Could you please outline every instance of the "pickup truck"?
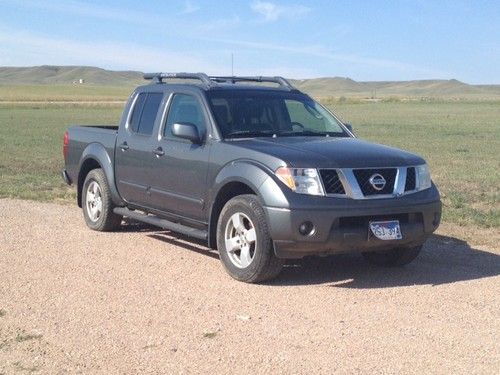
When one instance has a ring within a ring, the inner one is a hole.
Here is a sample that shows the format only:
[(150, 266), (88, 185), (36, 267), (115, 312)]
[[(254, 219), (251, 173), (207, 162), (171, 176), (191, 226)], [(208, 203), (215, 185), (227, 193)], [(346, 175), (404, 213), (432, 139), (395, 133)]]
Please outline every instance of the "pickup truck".
[(360, 140), (353, 133), (350, 125), (345, 124), (333, 113), (280, 77), (211, 77), (202, 73), (153, 73), (143, 76), (151, 82), (134, 90), (125, 106), (119, 126), (71, 126), (64, 136), (63, 152), (66, 166), (62, 173), (65, 183), (76, 185), (78, 206), (82, 207), (86, 224), (93, 230), (108, 231), (118, 228), (124, 216), (204, 241), (210, 248), (217, 249), (223, 265), (232, 278), (246, 282), (262, 282), (278, 275), (286, 259), (359, 251), (371, 263), (383, 266), (406, 265), (417, 256), (428, 236), (437, 229), (441, 218), (440, 195), (430, 176), (426, 162), (419, 156), (393, 148)]

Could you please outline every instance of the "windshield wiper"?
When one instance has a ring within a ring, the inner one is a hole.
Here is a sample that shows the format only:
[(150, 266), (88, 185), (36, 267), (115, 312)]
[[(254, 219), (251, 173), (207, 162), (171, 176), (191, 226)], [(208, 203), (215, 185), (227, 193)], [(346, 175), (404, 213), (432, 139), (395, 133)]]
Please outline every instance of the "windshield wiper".
[(274, 135), (276, 133), (272, 132), (255, 131), (247, 130), (242, 130), (238, 131), (234, 131), (226, 134), (225, 137), (226, 138), (248, 137), (269, 137)]
[(280, 136), (321, 136), (325, 137), (330, 136), (332, 135), (328, 132), (321, 132), (309, 131), (305, 130), (307, 131), (298, 131), (300, 132), (292, 131), (281, 131), (277, 134)]

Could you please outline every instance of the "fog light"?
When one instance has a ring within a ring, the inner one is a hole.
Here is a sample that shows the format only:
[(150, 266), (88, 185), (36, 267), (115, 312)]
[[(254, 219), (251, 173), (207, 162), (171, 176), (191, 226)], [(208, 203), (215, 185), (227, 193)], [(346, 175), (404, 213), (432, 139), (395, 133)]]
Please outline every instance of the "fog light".
[(315, 227), (313, 223), (309, 221), (307, 221), (300, 224), (299, 228), (299, 232), (300, 234), (305, 236), (308, 235), (313, 235), (315, 231)]

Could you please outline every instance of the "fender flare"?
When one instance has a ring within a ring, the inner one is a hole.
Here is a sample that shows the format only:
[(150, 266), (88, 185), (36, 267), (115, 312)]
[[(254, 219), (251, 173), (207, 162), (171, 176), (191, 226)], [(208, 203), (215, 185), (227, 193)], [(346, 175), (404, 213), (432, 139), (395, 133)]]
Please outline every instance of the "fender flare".
[(210, 198), (210, 206), (212, 206), (220, 191), (227, 184), (233, 182), (240, 182), (250, 187), (258, 196), (264, 206), (287, 208), (289, 204), (286, 197), (278, 183), (273, 177), (273, 172), (263, 165), (251, 160), (237, 160), (228, 164), (221, 169), (215, 179)]
[[(115, 178), (113, 162), (105, 148), (102, 144), (95, 142), (89, 144), (82, 153), (78, 166), (78, 184), (80, 183), (82, 168), (88, 160), (93, 160), (97, 162), (103, 171), (106, 177), (113, 202), (116, 206), (123, 206), (124, 202), (117, 190), (115, 182)], [(79, 185), (78, 190), (78, 201), (81, 202), (81, 188)]]
[(236, 182), (244, 184), (250, 188), (257, 195), (263, 206), (276, 207), (281, 207), (285, 208), (289, 206), (288, 201), (277, 181), (272, 176), (272, 171), (263, 165), (250, 160), (237, 160), (228, 164), (221, 169), (215, 178), (209, 199), (209, 205), (208, 228), (209, 236), (208, 240), (209, 246), (215, 248), (215, 237), (218, 215), (222, 207), (217, 204), (217, 200), (222, 190), (229, 184)]

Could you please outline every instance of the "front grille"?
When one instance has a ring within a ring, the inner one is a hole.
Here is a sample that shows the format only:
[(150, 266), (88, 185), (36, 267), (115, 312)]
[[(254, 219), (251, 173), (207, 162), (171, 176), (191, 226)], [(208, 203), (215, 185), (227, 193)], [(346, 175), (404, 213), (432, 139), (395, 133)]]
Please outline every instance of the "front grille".
[[(354, 169), (353, 172), (364, 196), (391, 194), (392, 194), (394, 190), (394, 186), (397, 172), (397, 168), (385, 168), (383, 169)], [(369, 181), (371, 177), (375, 175), (375, 174), (379, 174), (385, 179), (386, 183), (384, 187), (380, 190), (375, 189)]]
[(332, 169), (324, 169), (319, 171), (322, 179), (326, 194), (345, 194), (345, 191), (341, 181), (340, 181), (337, 170)]
[(416, 189), (416, 174), (415, 167), (409, 167), (408, 169), (407, 167), (407, 172), (405, 186), (405, 192), (410, 191), (412, 191)]

